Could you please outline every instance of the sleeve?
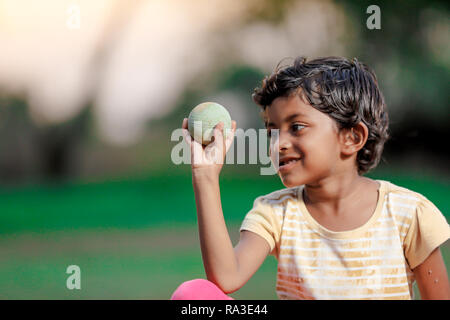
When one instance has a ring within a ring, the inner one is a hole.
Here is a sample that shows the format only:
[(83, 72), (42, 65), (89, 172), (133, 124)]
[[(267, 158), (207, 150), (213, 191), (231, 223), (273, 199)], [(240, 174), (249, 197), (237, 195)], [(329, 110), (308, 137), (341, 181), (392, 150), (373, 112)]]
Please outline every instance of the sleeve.
[(253, 208), (246, 214), (239, 231), (247, 230), (255, 233), (259, 235), (267, 241), (270, 247), (270, 254), (276, 256), (277, 248), (277, 243), (279, 243), (281, 229), (281, 225), (275, 212), (273, 207), (269, 204), (267, 200), (262, 197), (259, 197), (254, 201)]
[(430, 254), (434, 250), (450, 238), (450, 227), (446, 219), (437, 207), (432, 202), (425, 198), (418, 204), (409, 229), (405, 238), (405, 255), (411, 269), (413, 269), (422, 263)]

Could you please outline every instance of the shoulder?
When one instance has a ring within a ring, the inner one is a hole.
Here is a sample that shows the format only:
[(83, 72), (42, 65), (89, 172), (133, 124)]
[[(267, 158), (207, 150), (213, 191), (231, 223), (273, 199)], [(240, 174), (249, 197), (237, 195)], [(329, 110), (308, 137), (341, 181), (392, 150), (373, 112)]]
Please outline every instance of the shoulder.
[(279, 207), (280, 206), (284, 206), (290, 201), (297, 201), (298, 197), (299, 190), (301, 190), (302, 186), (298, 186), (290, 188), (285, 188), (271, 192), (271, 193), (257, 197), (254, 202), (254, 205), (258, 204), (262, 204)]
[(438, 207), (425, 196), (419, 193), (404, 187), (399, 186), (389, 182), (384, 181), (385, 189), (385, 206), (389, 215), (393, 217), (397, 225), (401, 226), (402, 232), (408, 233), (407, 240), (409, 239), (412, 233), (419, 232), (419, 229), (425, 232), (424, 226), (430, 226), (430, 233), (433, 229), (437, 230), (443, 228), (445, 229), (449, 227), (446, 219)]
[(398, 208), (405, 208), (400, 211), (408, 211), (404, 209), (413, 209), (409, 211), (417, 211), (417, 209), (425, 209), (430, 210), (439, 211), (437, 208), (427, 197), (420, 193), (409, 189), (405, 187), (399, 186), (395, 184), (388, 181), (379, 181), (384, 184), (385, 192), (385, 197), (390, 206)]
[(387, 183), (386, 194), (386, 206), (388, 211), (395, 221), (401, 232), (405, 256), (411, 269), (413, 269), (422, 263), (429, 255), (433, 250), (449, 239), (450, 235), (450, 227), (445, 217), (435, 204), (422, 194), (391, 183)]

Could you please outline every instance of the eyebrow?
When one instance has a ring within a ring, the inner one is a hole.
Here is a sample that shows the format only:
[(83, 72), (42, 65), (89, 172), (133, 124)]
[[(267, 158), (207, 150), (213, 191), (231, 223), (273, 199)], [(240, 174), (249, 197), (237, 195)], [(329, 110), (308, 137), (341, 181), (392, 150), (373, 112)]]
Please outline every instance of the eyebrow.
[[(293, 114), (289, 116), (284, 119), (284, 122), (288, 122), (294, 119), (294, 118), (301, 117), (299, 116), (304, 117), (308, 117), (305, 114), (301, 113), (297, 113)], [(266, 120), (266, 127), (269, 126), (275, 126), (275, 124), (271, 122), (268, 123)]]

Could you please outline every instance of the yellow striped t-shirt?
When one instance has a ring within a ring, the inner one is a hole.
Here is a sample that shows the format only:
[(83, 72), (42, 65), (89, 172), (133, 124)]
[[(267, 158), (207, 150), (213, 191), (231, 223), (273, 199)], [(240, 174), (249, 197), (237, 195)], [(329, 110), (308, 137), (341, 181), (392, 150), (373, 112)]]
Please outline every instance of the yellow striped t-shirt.
[(412, 270), (424, 261), (432, 251), (446, 241), (450, 236), (450, 228), (445, 218), (432, 202), (420, 194), (383, 180), (377, 180), (380, 184), (376, 208), (370, 219), (361, 227), (348, 231), (337, 232), (329, 230), (318, 223), (308, 212), (302, 197), (303, 186), (283, 189), (255, 199), (253, 207), (247, 214), (240, 229), (254, 232), (266, 239), (270, 246), (271, 252), (278, 260), (276, 288), (279, 299), (412, 299), (414, 276)]

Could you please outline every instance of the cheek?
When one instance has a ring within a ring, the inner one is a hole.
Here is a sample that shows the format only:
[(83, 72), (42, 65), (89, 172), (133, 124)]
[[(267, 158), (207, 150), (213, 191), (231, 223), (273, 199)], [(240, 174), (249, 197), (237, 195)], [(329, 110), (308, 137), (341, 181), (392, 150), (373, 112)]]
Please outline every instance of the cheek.
[(335, 161), (339, 154), (336, 141), (334, 136), (326, 134), (321, 134), (306, 140), (301, 144), (305, 162), (313, 162), (309, 164), (317, 164), (321, 163), (323, 164), (331, 161)]

